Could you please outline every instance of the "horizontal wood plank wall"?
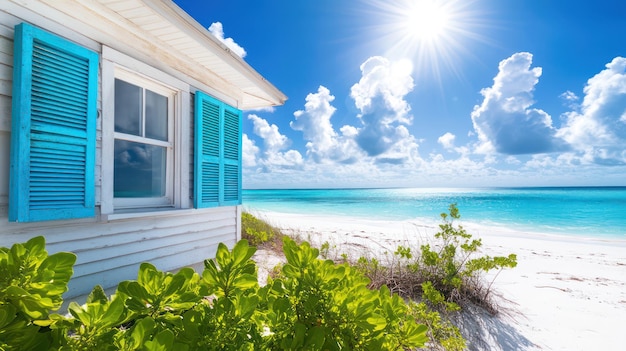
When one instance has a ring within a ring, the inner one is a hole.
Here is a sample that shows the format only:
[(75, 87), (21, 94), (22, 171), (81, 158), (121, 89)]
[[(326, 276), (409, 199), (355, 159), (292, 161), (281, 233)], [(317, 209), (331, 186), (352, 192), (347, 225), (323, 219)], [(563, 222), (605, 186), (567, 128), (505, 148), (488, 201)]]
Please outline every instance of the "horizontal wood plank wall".
[[(183, 267), (201, 264), (204, 259), (214, 257), (218, 243), (222, 242), (231, 247), (236, 241), (237, 222), (240, 208), (235, 206), (197, 210), (185, 210), (177, 213), (121, 220), (105, 221), (99, 218), (64, 221), (25, 223), (9, 223), (7, 218), (11, 119), (11, 97), (14, 25), (25, 21), (65, 37), (93, 50), (100, 51), (100, 44), (75, 31), (63, 26), (63, 17), (51, 10), (44, 16), (23, 8), (15, 15), (0, 11), (0, 246), (8, 247), (17, 242), (24, 242), (35, 236), (42, 235), (46, 238), (48, 252), (71, 251), (78, 255), (69, 291), (63, 296), (68, 301), (88, 293), (97, 283), (106, 288), (114, 287), (122, 280), (135, 279), (141, 262), (151, 262), (160, 270), (173, 271)], [(101, 160), (102, 122), (99, 114), (97, 124), (96, 177), (96, 206), (101, 202)], [(99, 88), (98, 109), (101, 109), (101, 88)]]
[(3, 20), (6, 16), (0, 16), (0, 214), (6, 214), (8, 210), (9, 179), (10, 141), (11, 119), (11, 95), (13, 51), (13, 29)]
[(115, 287), (122, 280), (136, 279), (138, 269), (141, 262), (150, 262), (160, 270), (173, 271), (185, 267), (200, 264), (206, 259), (214, 257), (218, 245), (221, 241), (231, 248), (236, 241), (237, 219), (238, 207), (222, 207), (209, 209), (181, 211), (180, 215), (172, 214), (134, 219), (100, 222), (96, 220), (64, 221), (25, 223), (8, 223), (6, 217), (0, 217), (0, 246), (8, 247), (17, 242), (23, 242), (34, 236), (43, 235), (46, 239), (48, 253), (70, 251), (77, 255), (73, 278), (70, 282), (70, 289), (64, 297), (68, 299), (86, 294), (97, 284), (107, 288)]

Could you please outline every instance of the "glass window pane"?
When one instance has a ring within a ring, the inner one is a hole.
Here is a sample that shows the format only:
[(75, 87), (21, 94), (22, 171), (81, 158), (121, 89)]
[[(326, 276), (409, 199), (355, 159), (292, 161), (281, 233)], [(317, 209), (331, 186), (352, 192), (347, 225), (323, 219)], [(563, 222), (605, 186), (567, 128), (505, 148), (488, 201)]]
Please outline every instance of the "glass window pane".
[(146, 125), (145, 127), (146, 133), (145, 137), (166, 141), (168, 140), (167, 135), (168, 127), (167, 123), (168, 101), (167, 97), (158, 94), (148, 90), (146, 90)]
[(142, 88), (124, 81), (115, 78), (115, 131), (135, 135), (140, 135), (140, 131), (143, 101), (142, 92)]
[(166, 187), (166, 148), (157, 146), (144, 144), (122, 140), (115, 140), (114, 151), (115, 155), (114, 160), (114, 197), (125, 197), (129, 198), (148, 197), (165, 197)]

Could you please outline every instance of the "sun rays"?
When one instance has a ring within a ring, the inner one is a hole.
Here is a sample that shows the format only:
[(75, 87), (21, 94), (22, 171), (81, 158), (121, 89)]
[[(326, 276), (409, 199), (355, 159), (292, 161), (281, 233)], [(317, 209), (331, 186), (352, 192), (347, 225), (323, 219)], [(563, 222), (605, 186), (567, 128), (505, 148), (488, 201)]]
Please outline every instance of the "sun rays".
[(440, 78), (443, 67), (460, 76), (455, 63), (461, 56), (472, 55), (467, 48), (471, 40), (485, 40), (478, 32), (483, 25), (480, 21), (481, 14), (476, 8), (475, 0), (364, 0), (370, 7), (371, 28), (377, 37), (372, 37), (373, 42), (382, 49), (387, 57), (401, 59), (408, 59), (412, 61), (418, 75), (430, 74)]

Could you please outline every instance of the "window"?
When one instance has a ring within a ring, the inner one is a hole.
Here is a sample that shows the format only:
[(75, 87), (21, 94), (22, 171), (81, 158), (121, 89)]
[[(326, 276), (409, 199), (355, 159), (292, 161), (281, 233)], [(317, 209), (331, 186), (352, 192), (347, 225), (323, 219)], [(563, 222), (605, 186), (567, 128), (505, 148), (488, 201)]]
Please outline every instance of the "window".
[(124, 208), (154, 206), (173, 206), (173, 185), (174, 171), (173, 152), (174, 148), (173, 131), (174, 103), (175, 91), (147, 80), (127, 74), (119, 74), (114, 80), (114, 181), (113, 188), (115, 208)]
[(28, 24), (23, 23), (15, 26), (14, 45), (13, 87), (9, 213), (9, 221), (23, 222), (91, 217), (95, 217), (95, 166), (98, 72), (99, 55), (94, 52)]
[(164, 72), (106, 46), (103, 46), (101, 79), (102, 83), (102, 156), (101, 213), (107, 218), (125, 218), (166, 209), (190, 208), (189, 191), (190, 135), (189, 85)]

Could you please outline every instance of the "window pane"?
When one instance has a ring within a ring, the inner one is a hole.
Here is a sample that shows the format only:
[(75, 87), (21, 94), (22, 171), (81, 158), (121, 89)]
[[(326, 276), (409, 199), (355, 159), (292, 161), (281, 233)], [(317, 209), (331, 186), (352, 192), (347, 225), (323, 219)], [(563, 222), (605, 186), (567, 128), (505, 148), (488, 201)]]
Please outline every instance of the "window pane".
[(121, 140), (115, 140), (114, 177), (114, 197), (125, 197), (129, 198), (146, 197), (161, 197), (165, 196), (166, 186), (166, 148), (157, 146)]
[(140, 135), (140, 131), (143, 101), (142, 92), (142, 88), (124, 81), (117, 79), (115, 81), (115, 131), (135, 135)]
[(167, 102), (168, 104), (167, 97), (158, 94), (146, 89), (146, 137), (166, 141), (168, 140), (167, 135), (168, 128), (167, 123)]

